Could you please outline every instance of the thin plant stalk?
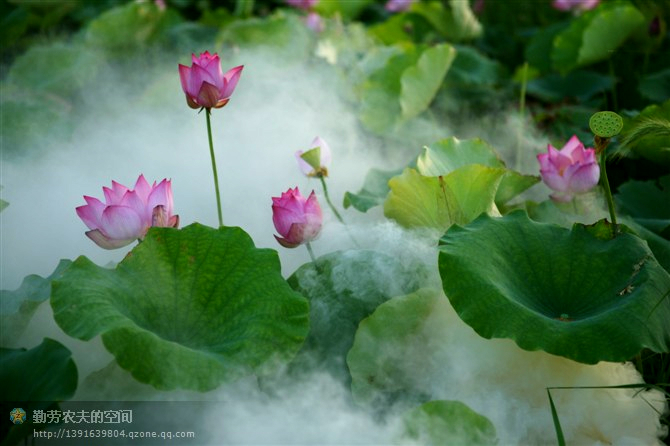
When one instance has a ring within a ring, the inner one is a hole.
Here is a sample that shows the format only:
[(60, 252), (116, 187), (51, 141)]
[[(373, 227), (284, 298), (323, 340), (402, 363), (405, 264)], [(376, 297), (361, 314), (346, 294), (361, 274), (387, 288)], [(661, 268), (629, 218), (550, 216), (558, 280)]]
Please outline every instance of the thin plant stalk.
[(306, 242), (305, 245), (312, 261), (316, 266), (316, 259), (310, 243), (311, 242)]
[(605, 190), (605, 194), (611, 219), (612, 223), (614, 227), (613, 231), (615, 235), (617, 232), (617, 223), (612, 194), (607, 175), (606, 168), (606, 156), (604, 152), (600, 156), (600, 166), (602, 183)]
[(218, 181), (218, 177), (214, 151), (211, 127), (210, 116), (210, 110), (206, 108), (206, 118), (209, 144), (212, 166), (217, 205), (218, 218), (219, 222), (219, 227), (223, 227), (222, 210), (221, 201)]
[(324, 177), (321, 175), (319, 175), (319, 178), (323, 187), (325, 197), (328, 204), (338, 220), (341, 222), (339, 223), (345, 224), (344, 220), (343, 219), (331, 201), (328, 192), (327, 186)]

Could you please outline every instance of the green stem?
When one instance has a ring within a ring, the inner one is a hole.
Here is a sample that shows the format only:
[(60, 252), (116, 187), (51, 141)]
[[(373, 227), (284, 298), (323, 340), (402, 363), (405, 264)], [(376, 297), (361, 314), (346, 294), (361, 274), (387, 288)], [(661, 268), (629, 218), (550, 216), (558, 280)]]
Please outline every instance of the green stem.
[(319, 176), (320, 179), (324, 190), (324, 194), (327, 202), (333, 212), (338, 220), (341, 222), (339, 223), (345, 224), (344, 220), (342, 218), (332, 203), (329, 196), (328, 191), (325, 180), (323, 176)]
[(240, 17), (249, 17), (252, 15), (254, 4), (254, 0), (237, 0), (235, 6), (234, 15)]
[(519, 113), (523, 118), (525, 111), (525, 107), (526, 95), (528, 76), (528, 62), (525, 62), (522, 69), (522, 79), (520, 97)]
[(305, 245), (307, 249), (311, 259), (314, 264), (316, 265), (316, 259), (311, 246), (310, 242), (306, 242)]
[(616, 235), (617, 231), (617, 222), (615, 212), (613, 199), (607, 175), (606, 168), (606, 155), (604, 151), (600, 155), (600, 171), (602, 183), (604, 188), (610, 215), (613, 226), (613, 235)]
[(217, 208), (219, 224), (219, 228), (223, 226), (222, 211), (221, 201), (219, 189), (218, 178), (213, 143), (211, 128), (210, 115), (210, 110), (206, 108), (206, 118), (209, 144), (212, 166), (216, 197), (217, 203)]

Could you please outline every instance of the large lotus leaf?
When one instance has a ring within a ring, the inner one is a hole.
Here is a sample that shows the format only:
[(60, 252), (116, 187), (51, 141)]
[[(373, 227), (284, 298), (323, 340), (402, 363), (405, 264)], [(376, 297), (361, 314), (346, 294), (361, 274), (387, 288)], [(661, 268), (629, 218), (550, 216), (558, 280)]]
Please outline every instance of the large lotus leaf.
[(85, 257), (78, 258), (52, 286), (51, 302), (56, 321), (65, 332), (78, 339), (88, 340), (101, 333), (104, 345), (116, 358), (119, 365), (130, 372), (139, 381), (166, 390), (178, 388), (207, 390), (256, 370), (269, 361), (289, 359), (298, 351), (308, 331), (308, 305), (304, 297), (293, 291), (281, 276), (277, 251), (255, 248), (252, 239), (240, 228), (224, 227), (217, 230), (194, 223), (184, 229), (152, 228), (144, 240), (113, 270), (98, 267)]
[(72, 397), (77, 387), (77, 370), (75, 364), (71, 358), (71, 352), (57, 341), (45, 337), (40, 345), (29, 350), (0, 348), (0, 381), (3, 387), (2, 396), (3, 401), (59, 401), (66, 400)]
[(615, 199), (619, 205), (621, 210), (631, 215), (638, 223), (670, 240), (670, 174), (655, 181), (641, 181), (631, 180), (619, 186)]
[(420, 56), (420, 51), (414, 46), (404, 46), (398, 55), (394, 52), (382, 53), (390, 56), (383, 65), (377, 67), (363, 84), (361, 88), (361, 106), (359, 112), (361, 122), (371, 131), (382, 134), (394, 128), (401, 114), (399, 99), (401, 92), (401, 78), (404, 71), (415, 64)]
[(496, 431), (494, 426), (490, 420), (459, 401), (441, 400), (435, 400), (423, 404), (404, 414), (403, 418), (406, 436), (424, 445), (492, 445), (497, 444)]
[(656, 101), (663, 101), (670, 100), (670, 67), (662, 70), (643, 76), (638, 86), (639, 92), (648, 100), (653, 102)]
[(145, 46), (162, 38), (171, 27), (184, 21), (172, 7), (162, 12), (153, 2), (132, 2), (109, 9), (90, 22), (86, 31), (86, 42), (100, 48), (112, 51), (124, 52), (119, 54), (127, 55), (127, 50)]
[(34, 91), (40, 92), (42, 97), (47, 93), (62, 97), (72, 95), (80, 88), (92, 82), (103, 67), (104, 61), (99, 55), (89, 49), (82, 46), (73, 46), (60, 43), (56, 43), (49, 45), (32, 47), (27, 52), (16, 59), (8, 72), (7, 81), (12, 84)]
[(389, 191), (388, 182), (391, 178), (400, 174), (402, 170), (386, 171), (372, 168), (366, 175), (362, 189), (358, 193), (346, 192), (343, 201), (343, 205), (345, 209), (351, 206), (360, 211), (365, 212), (374, 207), (383, 203)]
[(629, 233), (621, 233), (613, 239), (608, 238), (611, 231), (602, 228), (606, 221), (591, 227), (577, 224), (570, 230), (554, 225), (532, 222), (524, 212), (516, 212), (501, 218), (482, 216), (466, 227), (453, 226), (441, 239), (439, 268), (445, 292), (460, 317), (484, 338), (512, 338), (522, 349), (541, 350), (588, 364), (604, 361), (624, 361), (646, 348), (659, 352), (670, 351), (670, 330), (666, 327), (670, 316), (670, 275), (660, 266), (643, 240)]
[(49, 298), (51, 289), (51, 281), (59, 278), (62, 273), (72, 262), (68, 260), (61, 260), (52, 274), (46, 278), (36, 275), (29, 275), (24, 278), (21, 285), (18, 289), (12, 291), (8, 290), (0, 290), (0, 339), (2, 339), (3, 346), (10, 345), (19, 338), (38, 307)]
[(441, 44), (431, 47), (404, 44), (401, 52), (390, 57), (383, 66), (374, 71), (362, 85), (360, 89), (361, 97), (360, 120), (371, 131), (382, 134), (392, 130), (397, 126), (418, 115), (428, 107), (434, 98), (455, 55), (453, 47), (447, 44)]
[[(46, 337), (41, 344), (29, 350), (0, 348), (0, 367), (1, 399), (0, 407), (6, 415), (13, 407), (21, 407), (26, 411), (27, 417), (26, 421), (30, 421), (34, 410), (58, 410), (57, 402), (70, 399), (74, 394), (77, 387), (78, 375), (76, 366), (68, 349), (58, 342)], [(27, 422), (19, 425), (12, 425), (8, 423), (2, 423), (0, 430), (0, 436), (3, 440), (0, 444), (9, 445), (19, 444), (20, 440), (26, 438), (36, 430), (45, 426)]]
[(412, 119), (428, 108), (438, 91), (447, 72), (456, 55), (456, 50), (449, 44), (438, 44), (423, 51), (416, 64), (406, 69), (403, 73), (401, 79), (401, 89), (400, 102), (403, 119)]
[[(538, 204), (530, 203), (526, 205), (529, 216), (534, 220), (539, 222), (556, 224), (570, 229), (575, 222), (588, 224), (601, 219), (610, 218), (603, 194), (595, 192), (578, 196), (573, 203), (557, 203), (551, 200), (547, 200)], [(670, 273), (670, 241), (653, 232), (640, 224), (631, 217), (622, 214), (618, 216), (618, 222), (633, 230), (637, 235), (646, 241), (659, 264)]]
[(565, 73), (579, 66), (583, 66), (609, 58), (618, 47), (638, 28), (645, 23), (644, 15), (628, 2), (605, 3), (574, 20), (566, 30), (555, 36), (551, 57), (554, 68)]
[(432, 177), (424, 176), (412, 168), (405, 169), (401, 175), (389, 180), (390, 192), (384, 204), (384, 214), (405, 227), (424, 227), (443, 231), (453, 224), (464, 224), (471, 221), (484, 212), (494, 212), (495, 206), (494, 201), (499, 184), (505, 173), (505, 169), (488, 167), (480, 165), (469, 165), (460, 168), (443, 177)]
[[(505, 165), (494, 148), (486, 142), (478, 138), (464, 140), (460, 140), (454, 137), (450, 137), (425, 147), (422, 153), (417, 160), (418, 171), (425, 176), (443, 176), (463, 166), (474, 164), (479, 164), (491, 167), (505, 168)], [(539, 181), (538, 176), (524, 175), (507, 168), (497, 191), (495, 201), (497, 205), (502, 205), (507, 202)]]
[(226, 45), (232, 45), (246, 47), (270, 47), (276, 52), (280, 49), (284, 50), (282, 55), (302, 60), (309, 53), (313, 33), (301, 22), (299, 17), (292, 14), (278, 13), (268, 17), (254, 17), (233, 22), (225, 27), (217, 38), (217, 46)]
[(409, 269), (396, 259), (381, 253), (372, 251), (338, 251), (318, 258), (316, 263), (311, 262), (300, 267), (288, 280), (293, 289), (307, 297), (310, 303), (310, 331), (303, 347), (304, 359), (312, 364), (317, 364), (347, 379), (349, 374), (345, 364), (345, 356), (351, 347), (359, 322), (370, 314), (381, 304), (394, 296), (414, 291), (427, 281), (428, 272), (415, 267)]
[(489, 58), (476, 49), (469, 46), (456, 45), (456, 57), (451, 66), (445, 79), (445, 83), (450, 89), (457, 88), (470, 88), (474, 86), (480, 86), (485, 88), (489, 88), (502, 80), (504, 72), (504, 67), (497, 61)]
[(614, 78), (611, 76), (600, 74), (594, 71), (576, 70), (564, 75), (554, 73), (529, 81), (527, 85), (527, 94), (548, 102), (565, 102), (566, 98), (575, 98), (581, 101), (587, 101), (593, 97), (611, 89), (614, 85)]
[[(415, 352), (421, 351), (432, 342), (444, 336), (445, 313), (449, 304), (443, 295), (436, 290), (421, 289), (411, 294), (394, 298), (379, 306), (372, 315), (362, 321), (356, 333), (353, 345), (347, 356), (347, 362), (352, 378), (351, 387), (354, 399), (359, 403), (385, 407), (397, 400), (423, 402), (431, 399), (416, 389), (416, 382), (421, 380), (421, 376), (417, 376), (416, 370), (424, 370), (433, 365), (425, 362), (425, 358), (416, 359)], [(426, 376), (432, 376), (429, 370)], [(434, 319), (436, 323), (429, 323)]]
[(444, 176), (457, 169), (464, 166), (474, 164), (479, 164), (491, 167), (503, 167), (504, 163), (499, 157), (494, 148), (482, 139), (478, 138), (463, 140), (454, 137), (450, 137), (424, 147), (422, 154), (417, 158), (417, 167), (420, 174), (427, 176)]

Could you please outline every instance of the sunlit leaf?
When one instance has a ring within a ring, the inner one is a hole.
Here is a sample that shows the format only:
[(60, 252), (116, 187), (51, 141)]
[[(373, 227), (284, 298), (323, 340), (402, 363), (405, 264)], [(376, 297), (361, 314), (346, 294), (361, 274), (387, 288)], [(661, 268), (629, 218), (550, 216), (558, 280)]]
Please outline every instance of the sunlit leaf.
[(462, 167), (443, 177), (425, 177), (415, 170), (408, 168), (399, 176), (392, 178), (389, 182), (390, 192), (384, 204), (384, 214), (405, 227), (422, 227), (443, 231), (455, 223), (464, 224), (471, 221), (484, 212), (494, 212), (495, 206), (494, 201), (499, 184), (505, 173), (505, 168), (493, 168), (475, 164)]
[(492, 445), (497, 444), (496, 431), (494, 426), (489, 419), (476, 412), (460, 401), (436, 400), (425, 403), (404, 414), (403, 418), (406, 437), (425, 445), (447, 445), (452, 444), (485, 445)]

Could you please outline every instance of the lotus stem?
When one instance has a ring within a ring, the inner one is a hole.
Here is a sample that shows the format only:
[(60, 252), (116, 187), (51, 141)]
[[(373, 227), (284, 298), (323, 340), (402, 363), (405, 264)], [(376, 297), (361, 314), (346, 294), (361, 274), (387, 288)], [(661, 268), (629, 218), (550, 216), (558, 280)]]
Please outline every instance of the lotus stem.
[(343, 219), (331, 201), (328, 192), (327, 186), (324, 178), (321, 174), (319, 177), (324, 191), (324, 195), (329, 206), (335, 215), (336, 217), (340, 222), (340, 223), (345, 224), (344, 220)]
[(208, 137), (212, 166), (217, 205), (218, 218), (219, 222), (219, 227), (223, 227), (222, 210), (220, 194), (218, 181), (218, 177), (214, 151), (211, 127), (210, 116), (210, 109), (206, 109), (206, 117)]

